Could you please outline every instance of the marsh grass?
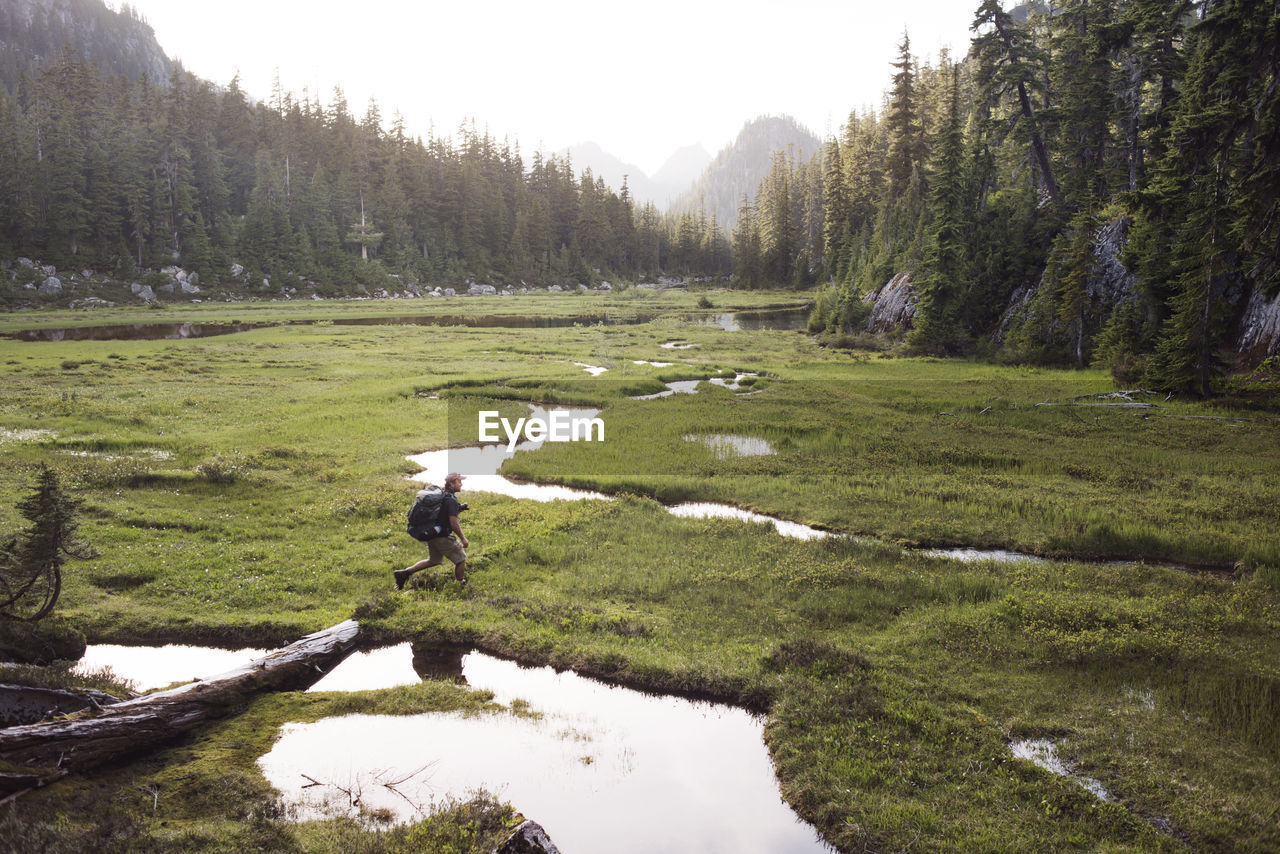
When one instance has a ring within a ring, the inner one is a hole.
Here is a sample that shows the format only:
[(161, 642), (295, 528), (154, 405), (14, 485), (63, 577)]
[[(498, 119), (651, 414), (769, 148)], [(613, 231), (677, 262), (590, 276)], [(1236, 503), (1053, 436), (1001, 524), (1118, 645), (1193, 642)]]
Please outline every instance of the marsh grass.
[[(798, 333), (728, 332), (690, 322), (693, 295), (662, 295), (660, 320), (635, 326), (511, 330), (323, 325), (275, 327), (196, 341), (1, 342), (0, 529), (18, 524), (11, 505), (42, 461), (58, 466), (86, 503), (83, 530), (104, 555), (67, 576), (61, 611), (96, 642), (154, 640), (275, 645), (357, 614), (370, 639), (456, 643), (656, 690), (717, 697), (768, 712), (767, 739), (787, 799), (842, 850), (1178, 850), (1267, 850), (1280, 846), (1272, 793), (1280, 787), (1274, 728), (1280, 642), (1280, 544), (1274, 526), (1280, 447), (1273, 422), (1147, 417), (1127, 411), (1034, 406), (1112, 390), (1108, 376), (932, 360), (870, 359), (822, 348)], [(484, 705), (488, 698), (438, 683), (360, 695), (273, 695), (173, 748), (34, 793), (19, 803), (25, 838), (101, 838), (105, 850), (326, 850), (374, 843), (358, 827), (287, 824), (255, 764), (283, 722), (371, 709), (393, 714)], [(463, 522), (472, 541), (472, 585), (426, 583), (396, 593), (389, 572), (420, 559), (423, 547), (402, 533), (413, 491), (405, 455), (448, 445), (450, 407), (483, 403), (513, 413), (552, 396), (605, 409), (607, 453), (567, 444), (516, 456), (503, 472), (619, 493), (617, 502), (527, 502), (475, 493)], [(672, 517), (661, 503), (715, 500), (869, 539), (787, 540), (765, 524)], [(1136, 564), (956, 562), (902, 552), (900, 544), (1014, 548), (1043, 555), (1129, 558)], [(1063, 759), (1117, 795), (1111, 804), (1008, 753), (1009, 739), (1052, 737)], [(165, 308), (179, 318), (338, 319), (367, 305)], [(627, 395), (675, 377), (701, 378), (757, 371), (764, 389), (748, 398), (703, 382), (698, 394), (632, 402)], [(685, 434), (735, 433), (769, 439), (777, 455), (720, 459)], [(1236, 416), (1223, 406), (1168, 401), (1158, 414)], [(551, 298), (503, 303), (504, 311), (594, 310)], [(1189, 573), (1156, 565), (1161, 560), (1239, 568), (1232, 573)], [(585, 379), (574, 360), (612, 367), (602, 378)], [(658, 346), (677, 337), (699, 347), (673, 353)], [(630, 364), (636, 359), (679, 362), (670, 370)]]

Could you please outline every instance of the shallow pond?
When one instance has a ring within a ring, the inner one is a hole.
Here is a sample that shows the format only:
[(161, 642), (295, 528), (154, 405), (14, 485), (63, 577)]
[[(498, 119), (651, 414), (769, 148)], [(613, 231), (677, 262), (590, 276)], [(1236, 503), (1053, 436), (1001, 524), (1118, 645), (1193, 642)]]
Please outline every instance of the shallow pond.
[(807, 330), (811, 309), (806, 307), (784, 309), (748, 310), (717, 314), (703, 322), (709, 325), (715, 325), (728, 332), (764, 330), (794, 331)]
[[(579, 325), (639, 325), (656, 319), (659, 315), (652, 313), (623, 315), (598, 313), (560, 316), (423, 314), (345, 318), (215, 323), (145, 323), (43, 328), (16, 331), (2, 336), (28, 341), (129, 340), (154, 340), (198, 338), (237, 333), (270, 326), (330, 324), (359, 326), (386, 325), (458, 326), (477, 328), (514, 328), (518, 329), (561, 328)], [(805, 328), (809, 309), (804, 308), (724, 313), (710, 316), (698, 321), (707, 325), (716, 325), (729, 331), (750, 330), (792, 330)], [(795, 320), (802, 315), (803, 323)]]
[(1011, 742), (1010, 749), (1015, 757), (1029, 761), (1054, 774), (1072, 779), (1079, 783), (1100, 799), (1106, 801), (1114, 800), (1098, 780), (1090, 777), (1072, 772), (1063, 762), (1058, 755), (1055, 743), (1048, 739), (1032, 739)]
[(645, 395), (632, 396), (628, 399), (637, 400), (651, 400), (670, 396), (676, 394), (693, 394), (697, 393), (697, 387), (701, 381), (699, 380), (688, 380), (664, 383), (668, 387), (663, 391)]
[(179, 645), (168, 645), (160, 647), (126, 646), (104, 644), (89, 645), (75, 669), (80, 672), (89, 672), (109, 665), (117, 676), (129, 680), (137, 691), (148, 691), (175, 683), (184, 683), (220, 674), (234, 669), (266, 654), (266, 650), (248, 648), (235, 650)]
[(704, 435), (688, 434), (683, 437), (685, 441), (696, 442), (706, 445), (717, 459), (727, 459), (735, 457), (764, 456), (777, 454), (776, 450), (768, 440), (756, 437), (732, 434), (708, 434)]
[[(407, 716), (355, 715), (285, 726), (275, 747), (258, 761), (265, 775), (304, 819), (350, 809), (350, 797), (338, 788), (358, 793), (363, 807), (388, 810), (406, 821), (435, 801), (485, 788), (545, 826), (555, 842), (566, 852), (827, 852), (832, 850), (782, 801), (764, 743), (761, 718), (731, 706), (671, 697), (652, 696), (550, 668), (527, 668), (477, 652), (457, 653), (457, 672), (472, 688), (491, 691), (504, 707), (521, 700), (521, 713), (505, 711), (468, 716), (442, 713)], [(351, 690), (416, 681), (423, 656), (405, 644), (346, 660), (313, 690)]]

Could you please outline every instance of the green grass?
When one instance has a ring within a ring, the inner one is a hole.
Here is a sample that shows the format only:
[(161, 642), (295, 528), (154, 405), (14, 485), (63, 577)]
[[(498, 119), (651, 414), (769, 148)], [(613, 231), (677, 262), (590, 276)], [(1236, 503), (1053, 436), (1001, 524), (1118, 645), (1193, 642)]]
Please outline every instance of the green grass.
[[(824, 349), (798, 332), (725, 332), (689, 321), (696, 294), (457, 301), (495, 312), (593, 312), (610, 298), (664, 316), (645, 325), (522, 330), (298, 324), (192, 341), (0, 343), (0, 530), (19, 524), (12, 507), (41, 461), (55, 465), (86, 504), (82, 530), (104, 555), (69, 567), (60, 613), (95, 642), (157, 640), (254, 644), (281, 643), (355, 614), (372, 640), (454, 641), (650, 689), (714, 696), (768, 712), (767, 737), (787, 799), (842, 851), (911, 850), (1274, 850), (1280, 846), (1280, 749), (1273, 722), (1280, 717), (1280, 537), (1276, 532), (1280, 423), (1215, 406), (1170, 400), (1149, 411), (1034, 406), (1112, 390), (1104, 373), (1038, 370), (955, 361), (857, 357)], [(67, 835), (115, 833), (106, 803), (128, 803), (125, 850), (220, 850), (219, 845), (266, 850), (390, 850), (391, 836), (341, 823), (286, 824), (254, 765), (284, 720), (313, 719), (351, 705), (402, 714), (488, 699), (429, 687), (351, 697), (269, 696), (183, 745), (22, 798), (13, 831), (33, 839), (64, 822)], [(516, 474), (621, 492), (622, 501), (540, 504), (475, 493), (463, 518), (475, 565), (468, 590), (427, 578), (396, 594), (389, 570), (417, 561), (423, 549), (403, 533), (415, 468), (404, 455), (446, 445), (478, 407), (518, 411), (520, 400), (567, 401), (603, 408), (606, 443), (550, 446), (509, 463)], [(787, 540), (767, 525), (674, 518), (654, 499), (722, 501), (868, 539)], [(1103, 804), (1075, 783), (1011, 758), (1008, 739), (1052, 737), (1070, 766), (1099, 780), (1118, 800)], [(171, 310), (191, 319), (232, 319), (243, 309), (275, 318), (320, 319), (403, 306), (345, 305), (192, 306)], [(1059, 558), (1045, 563), (957, 563), (903, 552), (899, 546), (960, 545), (1013, 548)], [(744, 371), (762, 374), (749, 398), (704, 383), (699, 394), (631, 402), (667, 381)], [(722, 459), (686, 434), (758, 435), (778, 449), (774, 456)], [(484, 800), (460, 807), (439, 829), (511, 818)], [(1154, 565), (1164, 561), (1228, 568), (1229, 572), (1184, 571)], [(764, 298), (723, 293), (717, 311)], [(162, 784), (163, 816), (140, 787)], [(610, 367), (602, 378), (588, 378), (573, 361)], [(1097, 557), (1137, 560), (1122, 566), (1067, 559)], [(699, 344), (681, 352), (659, 348), (673, 338)], [(638, 359), (676, 362), (664, 370), (631, 363)], [(24, 328), (32, 317), (8, 318), (6, 328)]]

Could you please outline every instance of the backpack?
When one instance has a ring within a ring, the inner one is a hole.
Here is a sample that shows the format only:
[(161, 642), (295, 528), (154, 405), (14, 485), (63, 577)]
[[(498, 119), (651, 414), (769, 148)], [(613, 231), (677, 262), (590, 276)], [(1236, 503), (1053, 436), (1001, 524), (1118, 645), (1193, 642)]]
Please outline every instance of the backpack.
[(424, 541), (440, 536), (445, 533), (445, 527), (439, 524), (438, 517), (441, 506), (447, 493), (441, 487), (431, 486), (417, 493), (416, 499), (408, 514), (407, 532), (416, 539)]

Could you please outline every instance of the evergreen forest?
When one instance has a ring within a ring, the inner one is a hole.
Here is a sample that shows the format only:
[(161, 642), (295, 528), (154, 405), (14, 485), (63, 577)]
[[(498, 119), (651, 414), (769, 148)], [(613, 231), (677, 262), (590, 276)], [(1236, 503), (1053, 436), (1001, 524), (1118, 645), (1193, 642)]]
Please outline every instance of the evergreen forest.
[[(915, 303), (906, 344), (918, 353), (999, 355), (1024, 362), (1110, 366), (1123, 379), (1209, 395), (1216, 378), (1236, 367), (1232, 343), (1248, 301), (1273, 298), (1280, 287), (1280, 4), (1272, 0), (1066, 0), (1004, 9), (999, 0), (981, 0), (967, 55), (918, 59), (904, 31), (882, 105), (854, 110), (841, 131), (808, 160), (780, 150), (754, 198), (743, 196), (730, 234), (707, 212), (662, 213), (557, 156), (532, 155), (467, 123), (450, 136), (410, 137), (399, 114), (386, 121), (376, 101), (358, 116), (337, 89), (326, 102), (276, 89), (265, 103), (254, 102), (234, 80), (223, 88), (176, 68), (165, 81), (113, 75), (68, 53), (0, 95), (0, 253), (131, 279), (173, 263), (218, 282), (235, 264), (241, 284), (310, 287), (324, 296), (361, 293), (399, 281), (592, 284), (666, 275), (727, 278), (736, 288), (820, 287), (812, 329), (838, 335), (862, 330), (875, 292), (897, 273), (910, 273)], [(1119, 290), (1098, 287), (1099, 241), (1114, 242), (1128, 278)]]

